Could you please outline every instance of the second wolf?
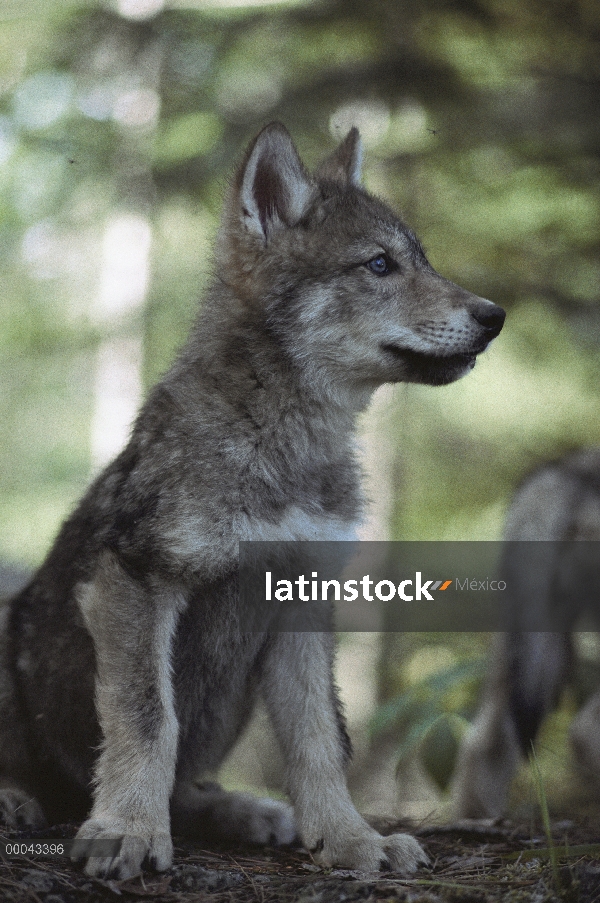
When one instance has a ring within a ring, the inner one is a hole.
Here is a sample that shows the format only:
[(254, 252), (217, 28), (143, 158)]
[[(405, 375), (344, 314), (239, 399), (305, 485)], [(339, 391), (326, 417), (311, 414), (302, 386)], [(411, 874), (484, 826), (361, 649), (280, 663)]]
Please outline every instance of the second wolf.
[[(589, 601), (597, 618), (600, 563), (596, 550), (600, 539), (600, 449), (586, 449), (561, 461), (545, 464), (526, 478), (512, 501), (505, 529), (506, 549), (504, 566), (511, 566), (520, 586), (526, 587), (525, 595), (511, 600), (511, 604), (528, 611), (539, 625), (550, 624), (553, 605), (566, 614), (567, 627), (575, 628), (581, 599)], [(540, 631), (497, 634), (494, 638), (488, 677), (477, 716), (461, 742), (453, 785), (454, 814), (461, 817), (497, 817), (506, 809), (511, 782), (520, 761), (529, 754), (544, 718), (555, 708), (561, 691), (570, 678), (574, 658), (570, 632)], [(600, 785), (600, 690), (596, 691), (578, 712), (569, 731), (575, 759), (588, 784)], [(546, 543), (550, 560), (532, 589), (515, 552), (518, 546), (528, 542)], [(572, 541), (582, 541), (587, 545), (578, 558)], [(567, 556), (575, 554), (576, 565), (573, 569)]]
[[(431, 268), (417, 239), (390, 209), (359, 186), (360, 142), (354, 129), (313, 176), (306, 171), (285, 128), (272, 123), (253, 140), (231, 186), (217, 243), (212, 286), (185, 349), (144, 405), (125, 450), (97, 479), (60, 533), (44, 564), (7, 612), (0, 661), (0, 812), (13, 825), (89, 815), (77, 836), (82, 840), (124, 837), (118, 856), (88, 858), (87, 873), (124, 877), (136, 873), (144, 862), (164, 870), (172, 861), (171, 832), (216, 832), (258, 842), (292, 840), (297, 832), (319, 862), (369, 870), (385, 866), (410, 872), (425, 858), (419, 844), (409, 835), (380, 836), (361, 818), (350, 800), (344, 776), (350, 748), (332, 678), (332, 636), (314, 633), (244, 634), (236, 584), (239, 540), (312, 540), (353, 538), (363, 508), (354, 449), (355, 418), (380, 383), (405, 381), (442, 385), (462, 377), (503, 326), (504, 310), (445, 280)], [(292, 807), (196, 784), (198, 776), (216, 769), (243, 729), (257, 693), (263, 696), (284, 755)]]

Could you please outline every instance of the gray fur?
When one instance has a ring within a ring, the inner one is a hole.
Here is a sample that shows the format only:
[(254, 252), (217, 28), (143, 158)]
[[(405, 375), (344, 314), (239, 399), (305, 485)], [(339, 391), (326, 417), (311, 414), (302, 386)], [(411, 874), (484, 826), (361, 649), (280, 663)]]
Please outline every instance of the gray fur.
[[(505, 810), (511, 782), (518, 764), (529, 752), (543, 719), (554, 707), (569, 676), (572, 662), (572, 647), (570, 634), (529, 632), (518, 634), (497, 634), (494, 639), (488, 680), (484, 689), (480, 710), (461, 743), (452, 789), (454, 813), (461, 817), (497, 817)], [(541, 467), (527, 478), (516, 494), (507, 516), (505, 538), (510, 541), (548, 541), (549, 554), (555, 554), (561, 540), (600, 541), (600, 449), (589, 449), (564, 460)], [(588, 779), (600, 780), (600, 695), (598, 691), (577, 715), (571, 727), (571, 740), (577, 762), (585, 771)], [(547, 582), (540, 581), (537, 569), (535, 585), (524, 601), (528, 607), (536, 607), (538, 614), (548, 609), (558, 586), (565, 605), (577, 599), (577, 588), (569, 578), (561, 584), (561, 567), (569, 564), (563, 551), (561, 560), (553, 560), (546, 572)], [(577, 616), (577, 604), (572, 604), (573, 618)], [(522, 573), (522, 583), (528, 576)]]
[[(0, 794), (0, 810), (13, 825), (16, 792), (33, 826), (43, 810), (49, 819), (86, 817), (79, 839), (125, 836), (121, 852), (113, 861), (90, 857), (85, 868), (90, 875), (134, 875), (145, 861), (161, 870), (172, 862), (171, 827), (196, 836), (223, 835), (245, 840), (291, 842), (297, 831), (321, 863), (375, 870), (384, 865), (411, 872), (425, 856), (410, 836), (381, 837), (359, 816), (349, 798), (344, 775), (349, 745), (332, 678), (333, 638), (322, 634), (243, 634), (237, 592), (238, 541), (349, 539), (363, 515), (358, 466), (354, 454), (354, 419), (380, 383), (406, 381), (444, 384), (463, 376), (502, 327), (503, 310), (442, 279), (430, 266), (417, 239), (388, 207), (359, 188), (360, 141), (354, 129), (315, 177), (307, 173), (285, 128), (275, 123), (257, 135), (232, 183), (215, 252), (214, 280), (186, 347), (143, 406), (126, 449), (97, 479), (62, 530), (42, 567), (12, 605), (2, 664), (0, 768), (7, 782)], [(196, 781), (217, 768), (242, 731), (258, 693), (264, 697), (286, 757), (288, 786), (296, 817), (288, 805), (229, 794)], [(385, 275), (376, 275), (368, 262), (383, 255), (394, 265)]]

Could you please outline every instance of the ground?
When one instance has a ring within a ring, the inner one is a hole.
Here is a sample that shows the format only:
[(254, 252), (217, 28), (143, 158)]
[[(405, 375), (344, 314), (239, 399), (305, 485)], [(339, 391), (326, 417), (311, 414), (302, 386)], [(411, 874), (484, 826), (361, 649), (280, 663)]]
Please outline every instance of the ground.
[[(512, 901), (518, 903), (600, 903), (600, 818), (587, 817), (579, 821), (553, 821), (551, 846), (543, 832), (528, 825), (505, 821), (491, 823), (475, 822), (433, 827), (417, 826), (398, 822), (376, 823), (384, 833), (410, 829), (419, 839), (431, 857), (431, 867), (408, 879), (389, 872), (370, 877), (345, 870), (324, 870), (315, 866), (306, 850), (290, 850), (223, 848), (209, 850), (196, 844), (175, 840), (175, 863), (168, 872), (160, 875), (149, 873), (123, 882), (90, 880), (66, 858), (5, 858), (0, 864), (0, 899), (12, 903), (91, 903), (149, 900), (160, 903), (312, 903), (400, 901), (411, 903), (494, 903)], [(73, 838), (76, 826), (65, 825), (44, 831), (44, 838)], [(17, 833), (2, 835), (2, 839), (20, 839)]]

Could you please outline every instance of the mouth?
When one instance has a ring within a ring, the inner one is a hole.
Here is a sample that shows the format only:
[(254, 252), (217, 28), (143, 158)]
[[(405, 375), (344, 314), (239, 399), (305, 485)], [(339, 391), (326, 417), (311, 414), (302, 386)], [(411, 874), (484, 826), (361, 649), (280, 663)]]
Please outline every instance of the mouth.
[(463, 353), (443, 356), (419, 352), (390, 343), (382, 343), (381, 349), (402, 364), (404, 372), (403, 381), (417, 382), (432, 385), (443, 385), (455, 381), (474, 368), (476, 360), (477, 353)]

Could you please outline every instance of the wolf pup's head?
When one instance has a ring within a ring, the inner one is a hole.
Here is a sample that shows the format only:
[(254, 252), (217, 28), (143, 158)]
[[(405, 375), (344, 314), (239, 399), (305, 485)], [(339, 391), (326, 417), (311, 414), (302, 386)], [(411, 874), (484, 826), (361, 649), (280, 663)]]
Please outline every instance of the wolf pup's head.
[(384, 382), (408, 381), (439, 385), (455, 381), (473, 368), (476, 357), (501, 332), (505, 316), (502, 308), (444, 279), (430, 265), (417, 238), (390, 208), (360, 187), (361, 146), (358, 132), (354, 127), (331, 156), (312, 175), (307, 172), (286, 129), (278, 122), (265, 127), (251, 144), (232, 185), (217, 246), (218, 273), (262, 329), (266, 328), (300, 372), (319, 388), (369, 390)]

